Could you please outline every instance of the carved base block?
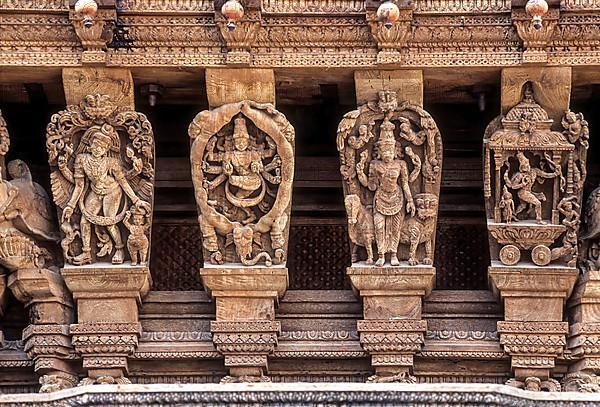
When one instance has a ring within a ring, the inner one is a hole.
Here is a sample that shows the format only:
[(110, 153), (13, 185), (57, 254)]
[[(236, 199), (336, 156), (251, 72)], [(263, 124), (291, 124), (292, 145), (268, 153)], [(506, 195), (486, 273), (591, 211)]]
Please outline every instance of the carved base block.
[(502, 266), (496, 261), (489, 269), (490, 281), (504, 302), (504, 320), (497, 323), (501, 343), (506, 351), (511, 357), (511, 364), (520, 387), (525, 387), (526, 379), (536, 378), (547, 382), (555, 365), (555, 359), (563, 353), (569, 324), (563, 321), (563, 309), (566, 299), (571, 293), (579, 271), (573, 268), (559, 267), (511, 266)]
[(347, 269), (352, 285), (359, 293), (362, 299), (364, 319), (357, 322), (361, 345), (371, 356), (376, 375), (370, 378), (369, 382), (412, 382), (410, 374), (413, 364), (413, 355), (419, 352), (424, 342), (424, 335), (428, 323), (421, 319), (423, 298), (431, 292), (435, 277), (435, 268), (428, 266), (377, 267), (355, 264)]
[(288, 269), (282, 266), (264, 267), (218, 267), (208, 266), (199, 270), (205, 290), (216, 300), (216, 321), (211, 322), (211, 330), (213, 334), (213, 341), (218, 351), (222, 353), (230, 373), (226, 382), (249, 381), (262, 381), (268, 367), (268, 355), (272, 353), (277, 343), (277, 337), (280, 331), (280, 323), (274, 320), (276, 303), (286, 290), (288, 281)]
[(93, 266), (78, 267), (68, 266), (62, 269), (62, 274), (77, 303), (78, 323), (70, 326), (70, 331), (74, 348), (83, 358), (83, 367), (87, 370), (89, 380), (84, 383), (110, 383), (122, 379), (127, 372), (128, 366), (127, 359), (136, 349), (141, 331), (141, 326), (138, 321), (138, 305), (141, 301), (141, 297), (149, 291), (150, 281), (148, 268), (140, 266), (117, 266), (97, 264)]
[(257, 320), (253, 321), (211, 321), (211, 331), (213, 335), (213, 341), (218, 351), (224, 355), (225, 366), (230, 369), (230, 375), (234, 377), (250, 376), (255, 377), (262, 377), (268, 368), (268, 355), (272, 354), (277, 344), (277, 337), (281, 330), (279, 321)]

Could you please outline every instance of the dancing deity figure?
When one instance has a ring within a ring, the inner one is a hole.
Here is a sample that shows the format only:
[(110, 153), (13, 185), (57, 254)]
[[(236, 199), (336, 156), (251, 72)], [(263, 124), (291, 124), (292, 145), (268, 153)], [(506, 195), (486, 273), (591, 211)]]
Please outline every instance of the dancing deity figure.
[(546, 223), (542, 219), (542, 206), (541, 202), (547, 200), (543, 192), (533, 192), (532, 189), (539, 177), (544, 178), (554, 178), (560, 175), (560, 166), (555, 166), (555, 172), (549, 173), (537, 168), (532, 168), (528, 159), (521, 151), (516, 155), (519, 162), (519, 170), (510, 179), (507, 172), (504, 173), (504, 180), (507, 186), (512, 189), (518, 191), (517, 195), (520, 201), (516, 211), (517, 215), (526, 209), (527, 205), (533, 206), (535, 210), (535, 218), (538, 224), (542, 224)]
[[(91, 249), (91, 239), (92, 225), (99, 227), (105, 227), (114, 242), (115, 253), (112, 258), (112, 264), (122, 264), (124, 260), (124, 246), (118, 225), (123, 219), (125, 215), (125, 208), (130, 207), (123, 200), (123, 191), (137, 208), (144, 208), (147, 212), (151, 210), (150, 204), (140, 199), (132, 189), (126, 178), (126, 174), (117, 156), (119, 152), (119, 136), (111, 125), (106, 124), (102, 126), (94, 126), (88, 129), (82, 138), (81, 145), (88, 145), (88, 152), (82, 152), (76, 155), (72, 177), (75, 185), (69, 200), (63, 211), (61, 223), (70, 222), (76, 205), (81, 211), (80, 230), (82, 242), (82, 253), (71, 260), (74, 265), (84, 265), (92, 262)], [(63, 173), (68, 171), (65, 160), (60, 160), (59, 167)], [(103, 249), (99, 256), (108, 254)], [(100, 236), (97, 228), (96, 233)]]
[[(213, 154), (211, 149), (203, 165), (204, 172), (215, 174), (219, 174), (213, 181), (205, 180), (205, 187), (209, 190), (213, 190), (225, 181), (225, 195), (228, 201), (245, 212), (247, 218), (241, 221), (244, 225), (255, 221), (256, 216), (250, 208), (256, 205), (263, 200), (266, 191), (266, 187), (262, 174), (265, 169), (263, 165), (261, 151), (251, 146), (245, 118), (239, 117), (234, 120), (233, 149), (222, 154)], [(222, 161), (222, 166), (209, 166), (208, 161)], [(235, 191), (231, 191), (231, 187), (236, 187)]]
[[(149, 215), (144, 208), (140, 208), (133, 206), (131, 210), (126, 212), (123, 222), (124, 224), (130, 232), (127, 241), (127, 247), (130, 254), (132, 265), (137, 265), (139, 260), (139, 264), (142, 266), (146, 266), (148, 253), (149, 243), (148, 237), (146, 235), (150, 228)], [(129, 221), (133, 218), (133, 222)]]
[(396, 141), (394, 135), (395, 125), (386, 117), (380, 127), (380, 137), (376, 144), (379, 155), (379, 159), (372, 160), (369, 167), (369, 173), (367, 178), (364, 171), (364, 163), (359, 162), (356, 169), (359, 180), (362, 185), (375, 192), (373, 203), (373, 216), (378, 253), (377, 266), (383, 266), (385, 262), (385, 254), (390, 252), (391, 256), (390, 262), (392, 266), (400, 265), (397, 254), (402, 225), (404, 220), (404, 210), (414, 216), (415, 208), (409, 185), (409, 173), (407, 163), (397, 158)]

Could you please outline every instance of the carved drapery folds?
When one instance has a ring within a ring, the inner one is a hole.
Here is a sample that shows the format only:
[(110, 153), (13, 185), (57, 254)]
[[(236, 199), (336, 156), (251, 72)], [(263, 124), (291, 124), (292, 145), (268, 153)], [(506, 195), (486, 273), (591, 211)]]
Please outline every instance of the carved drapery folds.
[(560, 123), (555, 123), (544, 108), (537, 103), (531, 81), (523, 84), (521, 101), (504, 115), (496, 119), (486, 129), (484, 140), (484, 188), (492, 264), (489, 269), (490, 279), (504, 300), (505, 320), (498, 323), (500, 340), (511, 359), (516, 378), (508, 384), (535, 389), (561, 390), (559, 386), (549, 377), (557, 357), (563, 354), (569, 324), (562, 322), (564, 302), (571, 292), (577, 277), (576, 263), (578, 254), (577, 247), (582, 188), (586, 173), (585, 167), (589, 132), (582, 115), (567, 110)]
[[(432, 117), (420, 107), (407, 102), (399, 103), (395, 91), (379, 91), (377, 100), (368, 103), (345, 115), (338, 127), (337, 142), (340, 157), (353, 265), (347, 269), (352, 284), (360, 292), (363, 302), (365, 321), (359, 321), (358, 328), (361, 334), (361, 344), (371, 355), (376, 374), (370, 381), (413, 381), (409, 375), (413, 362), (413, 356), (423, 344), (423, 334), (426, 330), (426, 321), (421, 320), (421, 299), (431, 291), (435, 274), (432, 262), (438, 208), (442, 158), (441, 136)], [(405, 319), (400, 324), (395, 319)]]
[(264, 375), (267, 368), (267, 358), (274, 350), (280, 328), (279, 321), (274, 321), (275, 301), (286, 291), (288, 278), (286, 264), (294, 162), (294, 130), (283, 114), (277, 111), (272, 104), (246, 101), (225, 104), (212, 110), (200, 112), (188, 128), (193, 141), (191, 149), (192, 174), (202, 234), (205, 265), (200, 271), (204, 287), (216, 300), (216, 320), (211, 323), (214, 344), (223, 355), (230, 374), (223, 382), (268, 380)]
[[(23, 331), (23, 339), (28, 356), (33, 360), (36, 373), (40, 375), (41, 392), (47, 392), (72, 387), (76, 382), (76, 377), (68, 361), (72, 348), (67, 326), (73, 319), (71, 298), (58, 271), (60, 260), (58, 245), (60, 239), (50, 200), (43, 187), (33, 181), (28, 165), (19, 159), (8, 162), (6, 168), (11, 180), (0, 179), (0, 266), (9, 273), (7, 283), (14, 296), (25, 305), (30, 314), (29, 326)], [(10, 140), (5, 124), (0, 112), (0, 154), (2, 161), (9, 148)]]
[[(137, 316), (137, 304), (150, 287), (148, 265), (152, 218), (154, 171), (154, 144), (152, 128), (145, 116), (129, 107), (115, 105), (109, 96), (101, 94), (87, 95), (78, 105), (71, 105), (65, 110), (53, 115), (47, 128), (46, 143), (51, 171), (51, 182), (54, 201), (57, 206), (62, 237), (61, 244), (65, 265), (61, 271), (69, 289), (77, 300), (78, 324), (71, 325), (70, 331), (76, 351), (81, 354), (89, 376), (82, 383), (126, 383), (127, 357), (133, 353), (141, 331)], [(127, 342), (126, 346), (113, 342), (116, 338)]]

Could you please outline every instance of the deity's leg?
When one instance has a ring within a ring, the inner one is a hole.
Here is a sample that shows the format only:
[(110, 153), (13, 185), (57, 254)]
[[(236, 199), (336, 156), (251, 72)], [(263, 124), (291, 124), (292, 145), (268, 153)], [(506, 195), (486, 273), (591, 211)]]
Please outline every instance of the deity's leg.
[[(92, 262), (91, 251), (91, 224), (87, 219), (84, 214), (82, 214), (80, 224), (82, 244), (82, 252), (80, 255), (73, 258), (73, 264), (78, 265), (88, 264)], [(96, 215), (99, 213), (102, 205), (100, 197), (92, 191), (90, 191), (84, 201), (84, 207), (87, 212)]]
[[(107, 217), (116, 217), (121, 203), (122, 192), (121, 188), (116, 188), (103, 198), (102, 204), (104, 215)], [(117, 224), (105, 226), (107, 230), (113, 239), (115, 246), (115, 253), (112, 259), (112, 264), (122, 264), (124, 260), (124, 245), (121, 239), (121, 234)]]
[(378, 259), (376, 262), (376, 266), (383, 266), (385, 262), (385, 250), (386, 246), (385, 225), (385, 216), (377, 212), (374, 215), (374, 224), (376, 240), (378, 252)]
[(402, 224), (403, 222), (403, 215), (401, 211), (398, 214), (392, 215), (386, 217), (386, 237), (388, 241), (387, 247), (389, 252), (391, 252), (391, 260), (390, 262), (392, 266), (399, 266), (400, 264), (397, 254)]

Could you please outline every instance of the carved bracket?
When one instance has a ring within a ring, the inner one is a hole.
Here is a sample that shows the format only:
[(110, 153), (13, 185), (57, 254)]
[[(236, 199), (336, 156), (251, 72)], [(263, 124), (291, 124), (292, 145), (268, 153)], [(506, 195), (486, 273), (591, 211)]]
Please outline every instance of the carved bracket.
[(81, 60), (83, 64), (105, 64), (107, 61), (106, 47), (113, 40), (113, 32), (115, 24), (117, 18), (116, 9), (100, 9), (97, 14), (91, 22), (91, 25), (84, 24), (84, 17), (71, 10), (69, 14), (69, 18), (82, 45), (84, 50), (81, 56)]
[(236, 22), (234, 30), (228, 27), (227, 20), (220, 12), (220, 2), (217, 1), (215, 5), (215, 22), (219, 28), (220, 33), (226, 45), (227, 52), (226, 59), (226, 64), (232, 66), (249, 66), (252, 62), (252, 57), (250, 49), (257, 39), (258, 34), (261, 29), (261, 15), (260, 2), (249, 1), (244, 5), (245, 11), (243, 20)]
[(366, 17), (372, 36), (378, 47), (377, 63), (380, 65), (401, 62), (404, 54), (408, 51), (408, 42), (413, 36), (413, 32), (414, 28), (412, 24), (413, 16), (413, 11), (412, 7), (400, 8), (400, 18), (390, 27), (386, 27), (382, 21), (377, 17), (376, 8), (367, 8)]
[(536, 29), (531, 22), (531, 18), (524, 9), (512, 9), (512, 22), (522, 43), (524, 50), (522, 58), (524, 64), (528, 64), (539, 63), (543, 64), (547, 62), (548, 58), (546, 49), (550, 43), (558, 24), (560, 12), (559, 9), (551, 9), (544, 17), (540, 29)]

